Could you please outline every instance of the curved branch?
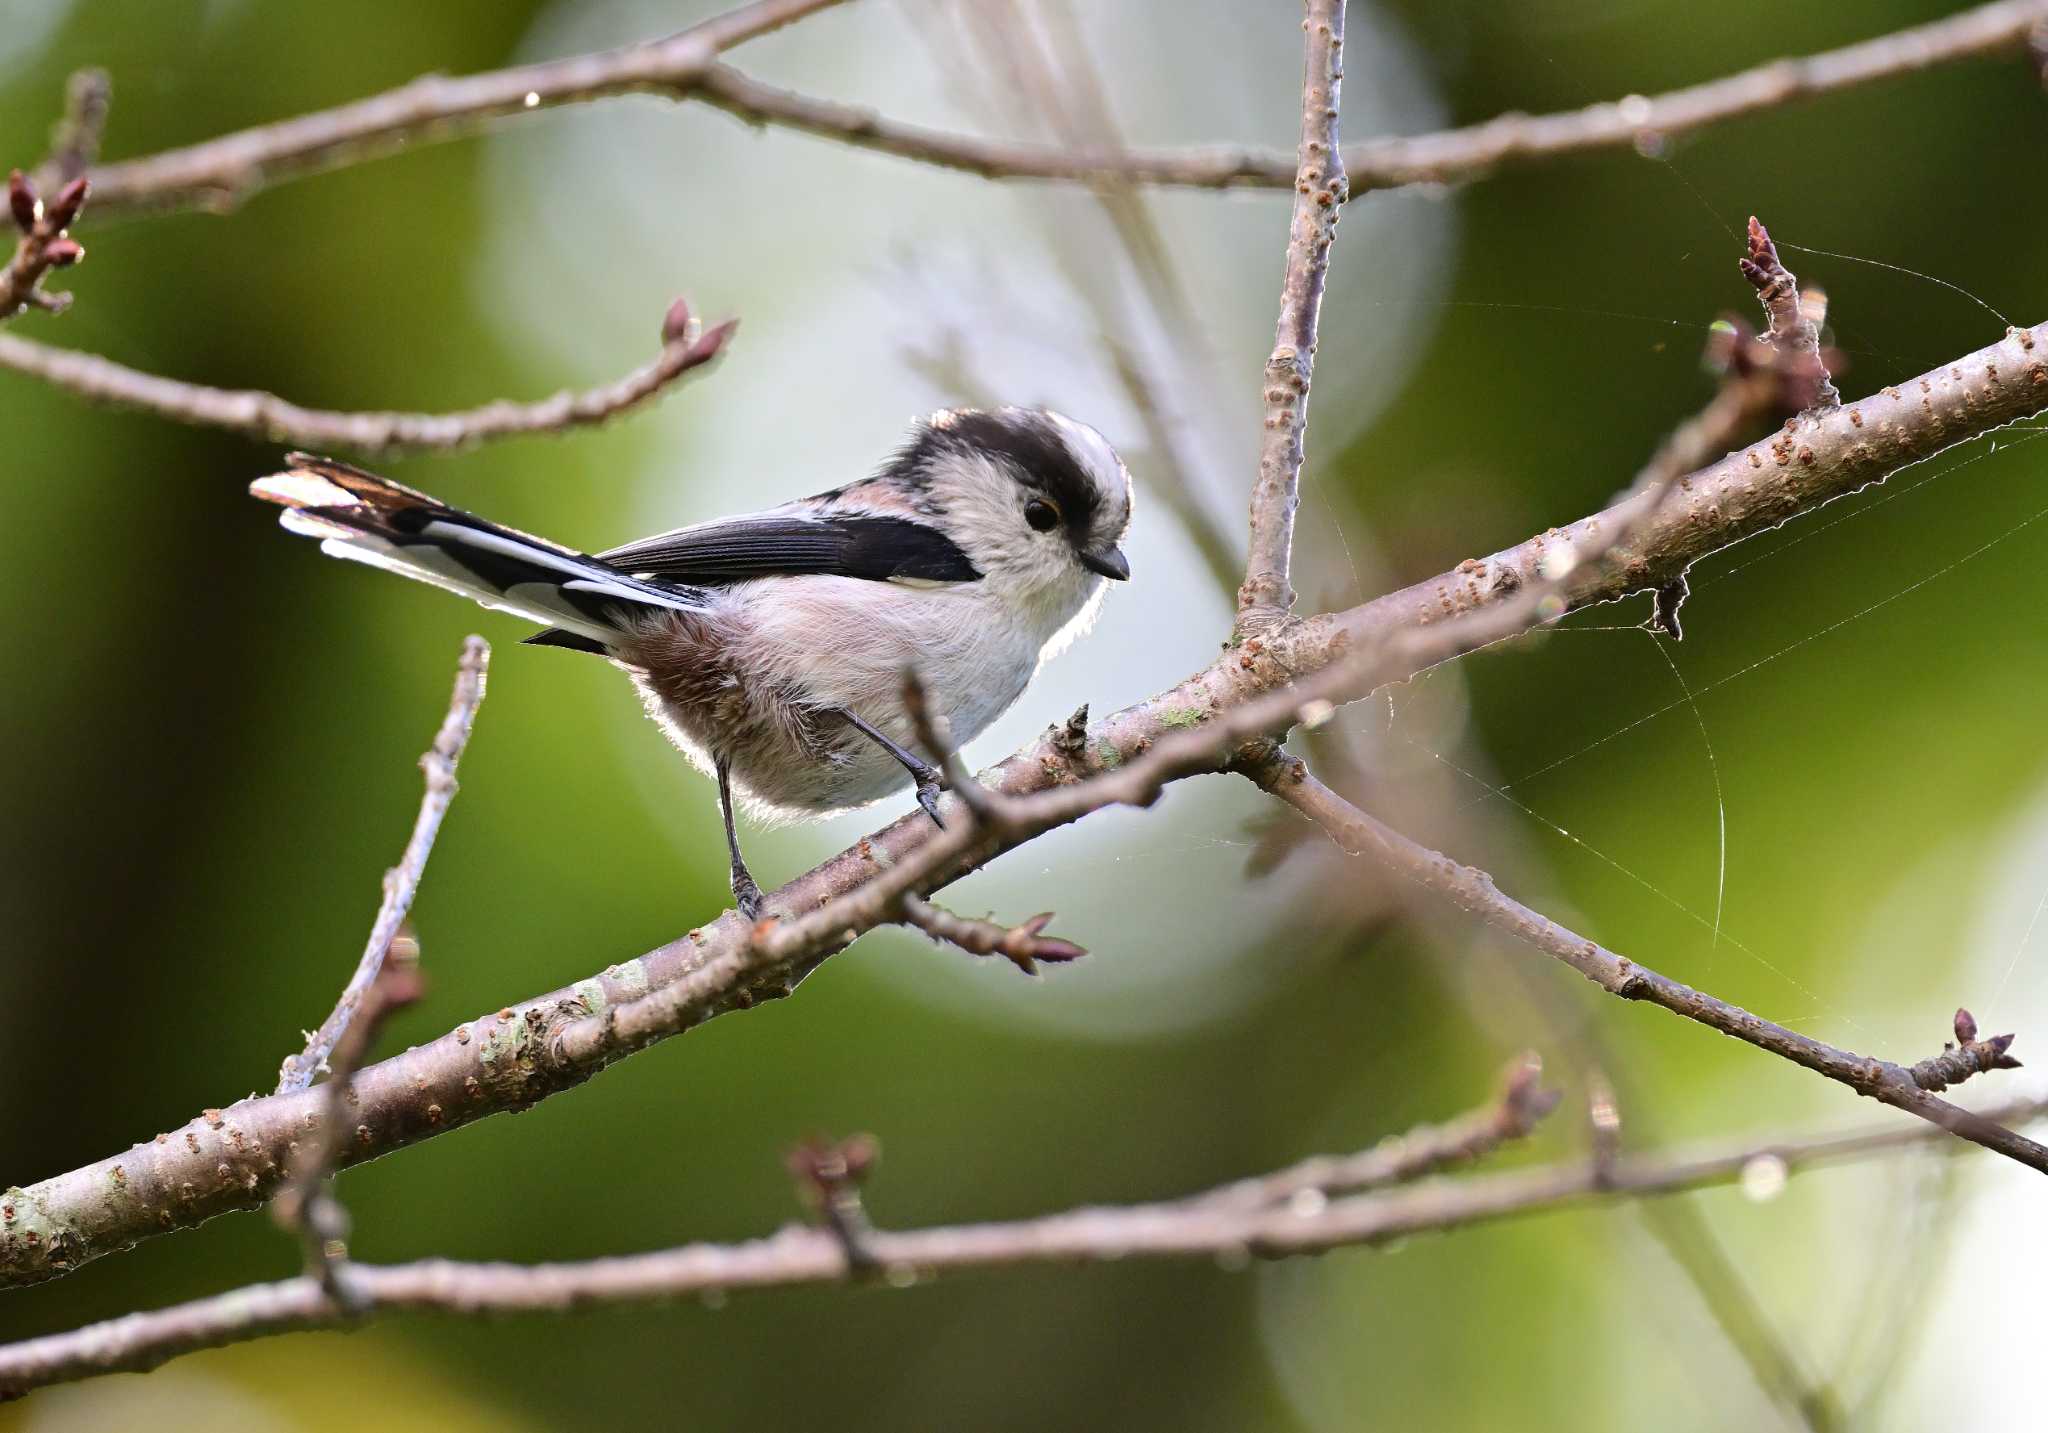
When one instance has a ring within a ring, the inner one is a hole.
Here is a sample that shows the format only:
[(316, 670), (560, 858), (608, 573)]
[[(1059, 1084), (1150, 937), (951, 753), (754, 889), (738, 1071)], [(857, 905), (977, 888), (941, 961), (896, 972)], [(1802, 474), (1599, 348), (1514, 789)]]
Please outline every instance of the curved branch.
[[(1349, 613), (1297, 621), (1243, 644), (1173, 688), (1087, 726), (1058, 726), (982, 776), (1020, 833), (997, 835), (956, 820), (942, 833), (918, 810), (864, 839), (769, 896), (770, 908), (784, 914), (760, 938), (735, 911), (635, 960), (482, 1018), (362, 1071), (356, 1081), (361, 1125), (345, 1159), (361, 1163), (496, 1113), (517, 1110), (582, 1082), (626, 1054), (728, 1011), (788, 993), (803, 975), (883, 918), (902, 889), (927, 895), (1016, 843), (1118, 801), (1146, 801), (1177, 776), (1226, 767), (1246, 732), (1291, 725), (1304, 704), (1355, 690), (1360, 678), (1345, 665), (1355, 645), (1371, 642), (1368, 612), (1397, 633), (1497, 600), (1477, 562)], [(1598, 566), (1573, 588), (1573, 602), (1607, 601), (1659, 583), (1690, 561), (1963, 441), (2048, 407), (2048, 323), (1930, 373), (1896, 396), (1862, 401), (1749, 448), (1678, 484), (1676, 498), (1644, 530), (1645, 557)], [(0, 1197), (0, 1288), (38, 1283), (160, 1233), (263, 1204), (277, 1188), (283, 1161), (318, 1091), (241, 1101), (105, 1159)], [(1533, 563), (1553, 536), (1511, 550)]]
[(1490, 875), (1423, 846), (1371, 816), (1316, 779), (1297, 758), (1279, 756), (1250, 775), (1258, 784), (1320, 824), (1344, 851), (1373, 858), (1581, 974), (1612, 996), (1647, 1002), (1769, 1052), (2044, 1173), (2048, 1173), (2048, 1147), (1939, 1098), (1933, 1091), (2008, 1059), (2009, 1035), (1992, 1051), (1969, 1045), (1909, 1068), (1835, 1047), (1771, 1022), (1602, 947), (1501, 892)]
[[(1411, 137), (1386, 137), (1354, 143), (1343, 152), (1352, 195), (1425, 183), (1448, 184), (1477, 177), (1502, 165), (1614, 148), (1652, 148), (1674, 136), (1749, 114), (1962, 60), (2025, 51), (2031, 31), (2048, 13), (2036, 0), (2002, 0), (1929, 23), (1804, 58), (1785, 59), (1655, 97), (1638, 96), (1540, 116), (1507, 113), (1481, 124)], [(1286, 156), (1236, 148), (1081, 151), (957, 134), (895, 121), (866, 107), (808, 96), (766, 84), (728, 65), (716, 65), (702, 75), (694, 96), (752, 124), (792, 128), (841, 143), (986, 178), (1097, 183), (1107, 179), (1201, 189), (1292, 187), (1297, 165)]]
[[(1232, 1186), (1175, 1203), (1079, 1209), (1036, 1219), (909, 1231), (862, 1231), (861, 1257), (924, 1282), (938, 1274), (1044, 1264), (1106, 1263), (1131, 1259), (1274, 1257), (1365, 1245), (1529, 1215), (1729, 1183), (1761, 1167), (1772, 1176), (1912, 1148), (1941, 1136), (1928, 1126), (1888, 1126), (1870, 1130), (1725, 1142), (1656, 1154), (1561, 1163), (1374, 1194), (1328, 1196), (1319, 1186), (1302, 1186), (1282, 1203), (1234, 1198)], [(866, 1275), (831, 1229), (790, 1226), (772, 1236), (740, 1244), (687, 1246), (637, 1255), (541, 1265), (432, 1261), (390, 1266), (350, 1264), (350, 1289), (371, 1312), (421, 1310), (464, 1315), (558, 1310), (795, 1285), (852, 1283)], [(109, 1372), (147, 1370), (194, 1351), (361, 1320), (326, 1294), (317, 1278), (302, 1276), (0, 1347), (0, 1399)], [(2048, 1101), (2035, 1100), (1988, 1111), (1984, 1119), (2026, 1122), (2048, 1110)]]
[(660, 355), (615, 382), (582, 392), (564, 391), (534, 402), (499, 400), (474, 409), (442, 414), (377, 411), (341, 412), (306, 408), (263, 391), (218, 389), (139, 371), (94, 354), (50, 346), (12, 334), (0, 333), (0, 367), (42, 380), (85, 399), (138, 409), (173, 422), (224, 429), (257, 439), (308, 448), (378, 452), (405, 449), (448, 449), (508, 436), (554, 433), (603, 423), (653, 399), (694, 370), (716, 361), (737, 324), (732, 320), (699, 334), (671, 322)]
[[(955, 134), (893, 121), (863, 107), (789, 92), (712, 61), (713, 53), (835, 1), (790, 0), (784, 5), (746, 8), (778, 12), (714, 47), (686, 44), (689, 34), (624, 49), (456, 79), (428, 77), (370, 99), (90, 171), (100, 190), (93, 220), (194, 207), (224, 211), (268, 185), (473, 132), (489, 119), (629, 93), (648, 92), (713, 104), (749, 123), (791, 127), (826, 139), (989, 178), (1093, 183), (1104, 179), (1206, 189), (1291, 187), (1297, 167), (1287, 156), (1233, 148), (1083, 152)], [(1343, 155), (1353, 195), (1417, 184), (1462, 182), (1504, 165), (1607, 149), (1644, 146), (1744, 115), (1959, 61), (2025, 51), (2032, 27), (2048, 13), (2037, 0), (1998, 0), (1947, 18), (1811, 56), (1781, 60), (1655, 97), (1634, 96), (1540, 117), (1509, 113), (1477, 125), (1416, 136), (1355, 142)]]
[(610, 50), (454, 78), (432, 74), (372, 97), (150, 156), (100, 166), (90, 171), (98, 197), (94, 218), (199, 207), (223, 213), (256, 191), (279, 182), (367, 161), (427, 142), (437, 142), (473, 132), (492, 119), (633, 93), (686, 94), (721, 52), (839, 3), (843, 0), (756, 0), (671, 36)]

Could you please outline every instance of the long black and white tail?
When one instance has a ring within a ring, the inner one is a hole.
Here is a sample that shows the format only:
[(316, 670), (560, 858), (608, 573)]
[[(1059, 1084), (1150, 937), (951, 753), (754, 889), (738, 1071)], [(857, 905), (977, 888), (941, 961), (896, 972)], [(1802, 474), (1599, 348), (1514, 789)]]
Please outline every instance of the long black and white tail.
[(286, 507), (279, 521), (289, 531), (319, 540), (328, 555), (373, 566), (456, 592), (486, 606), (549, 626), (561, 635), (544, 638), (557, 644), (604, 649), (620, 636), (622, 618), (652, 608), (690, 610), (704, 605), (700, 590), (641, 581), (601, 560), (453, 509), (426, 495), (336, 461), (295, 452), (286, 471), (253, 482), (251, 494)]

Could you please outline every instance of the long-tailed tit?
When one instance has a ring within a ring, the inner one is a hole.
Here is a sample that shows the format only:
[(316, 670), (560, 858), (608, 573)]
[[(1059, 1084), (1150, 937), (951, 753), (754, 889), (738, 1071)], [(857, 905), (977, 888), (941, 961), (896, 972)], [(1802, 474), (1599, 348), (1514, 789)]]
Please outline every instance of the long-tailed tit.
[(917, 426), (906, 445), (868, 479), (751, 515), (698, 524), (591, 556), (487, 522), (366, 472), (326, 459), (293, 454), (287, 471), (256, 481), (252, 494), (283, 505), (286, 529), (322, 540), (323, 552), (429, 582), (546, 626), (526, 641), (603, 655), (634, 678), (648, 711), (686, 756), (718, 783), (735, 899), (752, 919), (764, 908), (733, 829), (733, 798), (765, 819), (819, 818), (871, 803), (912, 781), (921, 807), (938, 823), (939, 772), (911, 749), (916, 736), (903, 704), (903, 673), (914, 668), (955, 741), (972, 740), (1021, 695), (1039, 665), (1090, 623), (1107, 579), (1126, 580), (1130, 568), (1118, 544), (1132, 516), (1129, 476), (1113, 449), (1095, 429), (1045, 410), (942, 411)]

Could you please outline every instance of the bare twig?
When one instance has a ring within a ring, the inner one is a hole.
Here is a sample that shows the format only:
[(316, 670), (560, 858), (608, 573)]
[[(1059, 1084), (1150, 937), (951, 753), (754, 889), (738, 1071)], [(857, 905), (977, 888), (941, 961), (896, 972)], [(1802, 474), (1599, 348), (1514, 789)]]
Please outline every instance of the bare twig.
[(312, 1136), (300, 1145), (289, 1178), (271, 1209), (281, 1226), (300, 1237), (308, 1270), (335, 1305), (354, 1314), (367, 1312), (368, 1302), (350, 1280), (347, 1250), (348, 1218), (331, 1189), (331, 1176), (351, 1134), (352, 1083), (387, 1017), (420, 999), (424, 987), (417, 965), (417, 945), (408, 932), (402, 931), (391, 942), (387, 960), (381, 963), (369, 987), (360, 996), (355, 1020), (341, 1031), (332, 1052), (330, 1080), (322, 1088), (326, 1101)]
[[(479, 1019), (362, 1071), (358, 1120), (370, 1133), (347, 1152), (353, 1164), (576, 1086), (617, 1059), (717, 1015), (787, 993), (795, 980), (892, 912), (903, 889), (927, 895), (1025, 840), (1107, 805), (1147, 798), (1180, 776), (1229, 768), (1239, 744), (1295, 722), (1305, 705), (1342, 699), (1354, 684), (1340, 666), (1353, 645), (1385, 624), (1417, 627), (1510, 597), (1515, 589), (1486, 580), (1488, 571), (1542, 580), (1538, 564), (1560, 535), (1544, 534), (1508, 551), (1344, 613), (1299, 620), (1234, 650), (1171, 688), (1092, 722), (1056, 727), (981, 775), (1021, 824), (1000, 839), (956, 821), (940, 833), (920, 810), (875, 832), (769, 896), (771, 909), (809, 913), (775, 923), (762, 938), (734, 911), (644, 955)], [(1678, 483), (1674, 499), (1637, 533), (1629, 559), (1574, 571), (1566, 602), (1575, 606), (1657, 588), (1697, 558), (1967, 440), (2048, 408), (2048, 324), (1943, 365), (1922, 378), (1771, 436)], [(277, 1187), (277, 1168), (308, 1109), (311, 1091), (242, 1102), (217, 1123), (199, 1118), (126, 1151), (28, 1186), (0, 1218), (0, 1288), (39, 1282), (163, 1232), (262, 1204)], [(1564, 530), (1574, 542), (1599, 531), (1603, 514)], [(1319, 691), (1314, 684), (1331, 671), (1345, 678)]]
[(874, 1231), (862, 1201), (861, 1186), (879, 1158), (879, 1144), (869, 1135), (856, 1135), (840, 1142), (813, 1138), (793, 1148), (786, 1157), (786, 1166), (797, 1183), (799, 1196), (821, 1226), (837, 1240), (850, 1275), (864, 1275), (880, 1266), (865, 1244)]
[(401, 449), (446, 449), (514, 435), (550, 434), (603, 423), (657, 397), (688, 374), (717, 360), (737, 324), (730, 320), (699, 334), (681, 302), (669, 312), (685, 321), (664, 323), (663, 346), (656, 358), (613, 383), (582, 392), (564, 391), (530, 404), (501, 400), (474, 409), (442, 414), (391, 412), (335, 412), (305, 408), (266, 392), (212, 388), (134, 370), (97, 355), (48, 346), (10, 334), (0, 334), (0, 366), (39, 379), (86, 399), (139, 409), (175, 422), (223, 429), (261, 440), (311, 448), (382, 452)]
[(55, 189), (85, 174), (98, 159), (112, 93), (110, 75), (103, 69), (87, 68), (72, 73), (67, 83), (65, 110), (51, 136), (51, 155), (36, 177), (40, 188)]
[(967, 771), (947, 732), (941, 729), (940, 720), (932, 710), (921, 678), (914, 668), (905, 668), (902, 683), (902, 702), (918, 742), (938, 766), (950, 791), (959, 798), (976, 824), (1000, 826), (1005, 819), (999, 797), (986, 789)]
[[(1184, 529), (1222, 592), (1235, 590), (1244, 565), (1233, 535), (1205, 494), (1199, 470), (1230, 466), (1191, 418), (1217, 397), (1206, 339), (1175, 268), (1173, 251), (1136, 182), (1120, 176), (1106, 175), (1087, 184), (1097, 207), (1124, 253), (1136, 284), (1105, 266), (1099, 234), (1075, 226), (1069, 210), (1051, 211), (1046, 240), (1072, 286), (1092, 311), (1101, 343), (1144, 429), (1147, 443), (1140, 468), (1148, 486)], [(988, 104), (1011, 129), (1048, 136), (1069, 152), (1119, 152), (1125, 147), (1104, 87), (1069, 4), (1039, 3), (1034, 24), (1015, 0), (953, 10), (959, 25), (927, 27), (935, 43), (968, 39), (979, 44), (946, 43), (938, 64), (963, 102)], [(1150, 343), (1140, 318), (1147, 309), (1164, 342)], [(1235, 479), (1211, 491), (1235, 489)]]
[[(1422, 183), (1447, 184), (1478, 176), (1503, 165), (1615, 148), (1655, 152), (1676, 136), (1738, 117), (1959, 61), (2022, 51), (2042, 11), (2037, 0), (2001, 0), (1930, 23), (1803, 58), (1781, 60), (1653, 98), (1639, 95), (1539, 117), (1509, 113), (1477, 125), (1418, 136), (1375, 139), (1353, 144), (1343, 153), (1352, 195)], [(829, 140), (988, 178), (1096, 183), (1105, 180), (1213, 189), (1292, 187), (1297, 165), (1285, 156), (1233, 148), (1087, 151), (967, 136), (901, 123), (862, 106), (806, 96), (764, 83), (724, 64), (702, 75), (696, 96), (752, 124), (795, 128)]]
[(1765, 342), (1817, 371), (1816, 390), (1808, 410), (1829, 410), (1840, 405), (1840, 394), (1830, 378), (1820, 347), (1820, 334), (1825, 318), (1825, 298), (1815, 289), (1803, 297), (1795, 276), (1783, 265), (1766, 228), (1754, 215), (1748, 220), (1748, 253), (1738, 262), (1742, 273), (1756, 290), (1769, 322)]
[(1329, 256), (1348, 182), (1338, 144), (1345, 0), (1306, 0), (1304, 72), (1298, 166), (1275, 345), (1264, 372), (1264, 425), (1258, 474), (1252, 493), (1248, 563), (1238, 597), (1237, 638), (1254, 637), (1286, 618), (1295, 600), (1290, 580), (1291, 549), (1319, 318)]
[(1560, 1101), (1560, 1092), (1541, 1087), (1541, 1061), (1531, 1052), (1510, 1063), (1503, 1077), (1501, 1094), (1488, 1105), (1439, 1126), (1421, 1126), (1391, 1138), (1372, 1148), (1348, 1155), (1313, 1157), (1273, 1173), (1228, 1184), (1196, 1197), (1194, 1202), (1210, 1208), (1257, 1209), (1299, 1205), (1315, 1206), (1315, 1200), (1381, 1189), (1479, 1160), (1506, 1143), (1527, 1138)]
[[(1863, 1131), (1741, 1140), (1621, 1159), (1602, 1176), (1583, 1161), (1408, 1186), (1391, 1192), (1240, 1208), (1193, 1199), (1138, 1206), (1087, 1208), (1030, 1220), (860, 1235), (864, 1255), (894, 1275), (889, 1286), (919, 1284), (943, 1273), (1045, 1264), (1105, 1263), (1135, 1259), (1275, 1257), (1387, 1241), (1531, 1214), (1728, 1183), (1765, 1160), (1786, 1173), (1925, 1145), (1940, 1134), (1926, 1127), (1892, 1125)], [(854, 1281), (864, 1272), (831, 1229), (791, 1226), (767, 1238), (733, 1245), (691, 1245), (632, 1256), (530, 1266), (429, 1261), (396, 1266), (350, 1265), (350, 1278), (375, 1311), (432, 1310), (461, 1315), (541, 1311), (666, 1299), (695, 1294)], [(16, 1397), (50, 1384), (155, 1367), (185, 1353), (344, 1322), (349, 1318), (312, 1277), (267, 1284), (0, 1347), (0, 1397)], [(1986, 1111), (1987, 1122), (2028, 1122), (2048, 1110), (2046, 1099)]]
[(331, 1014), (307, 1039), (303, 1052), (285, 1059), (276, 1091), (281, 1095), (308, 1087), (344, 1038), (360, 1006), (376, 983), (387, 953), (404, 926), (441, 825), (457, 789), (456, 770), (485, 692), (490, 647), (481, 636), (470, 636), (464, 643), (449, 708), (430, 748), (419, 758), (426, 785), (415, 824), (399, 863), (386, 873), (382, 900), (359, 963)]
[(1967, 1009), (1959, 1008), (1954, 1017), (1954, 1044), (1945, 1043), (1941, 1053), (1914, 1064), (1907, 1072), (1922, 1091), (1938, 1092), (1989, 1070), (2022, 1068), (2022, 1062), (2008, 1053), (2016, 1037), (2011, 1033), (1979, 1039), (1975, 1018)]
[[(1393, 830), (1317, 780), (1299, 760), (1283, 755), (1251, 774), (1260, 785), (1318, 823), (1349, 853), (1370, 856), (1539, 951), (1571, 967), (1613, 996), (1647, 1002), (1774, 1054), (2047, 1174), (2048, 1147), (1935, 1097), (1913, 1071), (1887, 1061), (1837, 1048), (1769, 1021), (1612, 952), (1506, 895), (1485, 871), (1459, 863)], [(1969, 1057), (1981, 1069), (1982, 1057)]]
[(1693, 1200), (1677, 1198), (1640, 1201), (1636, 1212), (1691, 1286), (1735, 1353), (1742, 1359), (1759, 1388), (1810, 1433), (1829, 1433), (1845, 1424), (1838, 1397), (1811, 1375), (1801, 1355), (1773, 1323), (1755, 1295), (1742, 1269)]
[(393, 90), (345, 105), (237, 132), (191, 146), (97, 168), (92, 175), (102, 195), (96, 218), (198, 206), (222, 213), (263, 187), (473, 132), (492, 119), (629, 94), (684, 95), (692, 89), (721, 52), (824, 9), (842, 0), (754, 0), (672, 36), (605, 51), (461, 77), (426, 76)]
[(70, 304), (70, 294), (44, 292), (39, 286), (48, 272), (73, 266), (83, 258), (86, 250), (66, 232), (80, 213), (91, 187), (83, 177), (69, 181), (47, 202), (39, 199), (35, 186), (17, 169), (9, 178), (7, 192), (9, 214), (20, 236), (10, 260), (0, 272), (0, 324), (32, 307), (59, 314)]
[(973, 955), (1000, 955), (1026, 974), (1036, 974), (1036, 962), (1063, 963), (1087, 955), (1085, 947), (1041, 934), (1054, 917), (1052, 912), (1040, 913), (1015, 926), (1006, 928), (987, 920), (965, 918), (935, 906), (907, 892), (898, 898), (903, 920), (937, 939), (957, 946)]

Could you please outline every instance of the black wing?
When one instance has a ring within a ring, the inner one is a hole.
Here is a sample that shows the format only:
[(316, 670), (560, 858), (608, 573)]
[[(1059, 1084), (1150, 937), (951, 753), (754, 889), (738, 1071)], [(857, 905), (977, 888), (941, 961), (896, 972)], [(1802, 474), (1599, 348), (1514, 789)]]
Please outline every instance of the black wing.
[(908, 518), (848, 513), (770, 513), (704, 524), (644, 539), (601, 554), (603, 560), (628, 572), (692, 586), (714, 586), (779, 575), (838, 575), (874, 580), (975, 581), (982, 576), (960, 548), (936, 528)]

